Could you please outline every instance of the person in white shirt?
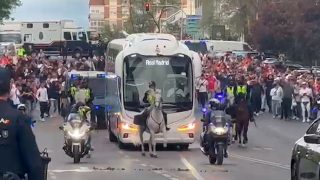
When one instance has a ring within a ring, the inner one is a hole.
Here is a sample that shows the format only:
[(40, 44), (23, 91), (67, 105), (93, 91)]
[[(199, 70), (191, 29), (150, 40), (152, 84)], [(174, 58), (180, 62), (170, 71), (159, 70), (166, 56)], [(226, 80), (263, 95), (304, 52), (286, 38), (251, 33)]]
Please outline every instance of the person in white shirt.
[[(310, 113), (310, 107), (311, 101), (310, 101), (312, 97), (312, 90), (309, 88), (307, 83), (305, 82), (303, 82), (302, 85), (301, 90), (300, 88), (299, 94), (301, 97), (301, 106), (302, 112), (303, 122), (309, 122), (310, 120), (309, 121)], [(307, 111), (307, 113), (308, 117), (305, 116), (305, 111)]]
[(19, 90), (14, 83), (11, 85), (10, 98), (10, 99), (13, 103), (13, 106), (17, 108), (20, 103), (19, 96), (20, 96), (20, 92)]
[(44, 115), (46, 112), (48, 116), (50, 116), (49, 111), (49, 106), (48, 108), (49, 102), (47, 88), (45, 87), (45, 83), (41, 83), (40, 88), (37, 90), (36, 97), (39, 102), (40, 108), (40, 118), (41, 118), (40, 120), (44, 122), (45, 121), (44, 119)]
[(281, 86), (280, 85), (280, 81), (278, 80), (276, 80), (275, 83), (276, 84), (274, 88), (271, 89), (270, 94), (272, 100), (272, 104), (271, 106), (272, 108), (273, 118), (275, 118), (281, 114), (281, 106), (283, 95), (283, 90)]
[(207, 92), (208, 81), (205, 79), (205, 75), (203, 74), (202, 74), (198, 82), (197, 83), (197, 84), (199, 88), (199, 100), (202, 107), (203, 108), (205, 107), (206, 101), (208, 97)]

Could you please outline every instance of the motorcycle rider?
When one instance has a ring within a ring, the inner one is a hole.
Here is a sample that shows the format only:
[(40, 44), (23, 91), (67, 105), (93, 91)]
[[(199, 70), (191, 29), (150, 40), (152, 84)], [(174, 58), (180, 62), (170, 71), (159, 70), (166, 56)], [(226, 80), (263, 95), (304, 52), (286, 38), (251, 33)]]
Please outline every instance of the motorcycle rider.
[[(79, 102), (75, 104), (71, 107), (70, 113), (67, 119), (67, 122), (69, 122), (80, 117), (80, 120), (85, 122), (91, 125), (90, 119), (91, 117), (91, 108), (87, 106), (83, 103), (81, 102)], [(87, 144), (90, 148), (90, 150), (87, 157), (90, 158), (91, 156), (90, 152), (94, 150), (91, 144), (91, 134), (88, 135), (88, 140)], [(63, 147), (66, 148), (66, 146)]]
[[(215, 123), (216, 118), (219, 116), (223, 116), (223, 118), (229, 126), (231, 123), (231, 117), (227, 114), (225, 113), (228, 103), (226, 99), (226, 96), (221, 93), (216, 93), (216, 94), (213, 99), (210, 100), (210, 108), (213, 110), (206, 113), (204, 124), (203, 122), (204, 130), (205, 131), (201, 133), (201, 139), (200, 137), (201, 143), (200, 142), (201, 147), (202, 148), (200, 148), (203, 153), (206, 154), (208, 153), (208, 145), (206, 144), (207, 139), (207, 135), (208, 127), (210, 124), (211, 123)], [(228, 158), (228, 154), (227, 150), (228, 146), (228, 141), (230, 140), (227, 140), (226, 144), (225, 142), (224, 157), (227, 158)]]

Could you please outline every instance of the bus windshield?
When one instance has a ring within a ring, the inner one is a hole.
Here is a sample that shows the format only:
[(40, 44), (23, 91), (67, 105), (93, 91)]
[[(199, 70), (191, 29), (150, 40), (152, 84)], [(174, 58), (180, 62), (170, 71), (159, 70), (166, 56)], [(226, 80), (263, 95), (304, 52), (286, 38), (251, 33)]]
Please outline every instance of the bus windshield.
[(125, 58), (124, 61), (124, 77), (123, 81), (124, 85), (123, 87), (124, 95), (124, 105), (125, 109), (140, 112), (143, 108), (142, 104), (144, 104), (143, 99), (148, 88), (149, 82), (154, 81), (156, 84), (156, 89), (161, 91), (163, 102), (163, 108), (164, 110), (180, 112), (192, 109), (193, 102), (192, 95), (193, 80), (192, 75), (192, 66), (191, 59), (186, 56), (151, 56), (133, 55)]
[(22, 42), (21, 34), (17, 34), (19, 33), (15, 34), (0, 34), (0, 42), (13, 42), (17, 44), (21, 44)]

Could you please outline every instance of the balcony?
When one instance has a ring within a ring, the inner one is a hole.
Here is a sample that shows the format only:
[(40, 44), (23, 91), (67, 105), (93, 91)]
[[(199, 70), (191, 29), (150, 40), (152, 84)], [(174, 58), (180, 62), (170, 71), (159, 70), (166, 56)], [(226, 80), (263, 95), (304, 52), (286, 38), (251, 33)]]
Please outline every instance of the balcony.
[(95, 13), (90, 13), (89, 15), (89, 19), (93, 20), (91, 19), (96, 20), (104, 20), (104, 14), (102, 13), (103, 14), (99, 13), (101, 14)]

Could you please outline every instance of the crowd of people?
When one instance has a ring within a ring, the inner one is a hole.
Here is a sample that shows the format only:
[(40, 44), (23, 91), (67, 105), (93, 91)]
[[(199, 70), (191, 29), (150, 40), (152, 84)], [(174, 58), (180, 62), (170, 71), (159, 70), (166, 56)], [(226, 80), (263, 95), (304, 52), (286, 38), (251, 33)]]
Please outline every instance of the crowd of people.
[(96, 56), (92, 59), (88, 59), (84, 58), (80, 59), (68, 59), (64, 57), (60, 57), (56, 59), (50, 59), (46, 57), (42, 51), (37, 53), (32, 51), (29, 54), (22, 56), (11, 57), (5, 54), (0, 58), (0, 65), (10, 70), (12, 75), (11, 84), (10, 99), (13, 106), (16, 107), (24, 103), (27, 112), (30, 116), (38, 103), (40, 106), (40, 120), (44, 122), (46, 117), (50, 117), (57, 113), (65, 117), (65, 113), (63, 110), (66, 105), (66, 98), (69, 94), (65, 87), (66, 77), (67, 73), (73, 71), (82, 71), (95, 70), (104, 71), (105, 65), (104, 56)]
[(263, 57), (255, 58), (251, 55), (241, 58), (227, 53), (224, 57), (219, 57), (212, 55), (206, 55), (202, 56), (202, 63), (203, 69), (201, 77), (197, 79), (196, 87), (198, 94), (198, 99), (202, 107), (206, 106), (208, 99), (218, 92), (225, 92), (230, 106), (234, 103), (238, 94), (245, 94), (247, 100), (251, 106), (255, 116), (258, 116), (266, 111), (272, 114), (273, 118), (285, 119), (302, 120), (302, 122), (308, 122), (318, 116), (317, 113), (318, 106), (317, 102), (320, 91), (320, 78), (311, 72), (301, 72), (289, 69), (282, 65), (263, 63)]

